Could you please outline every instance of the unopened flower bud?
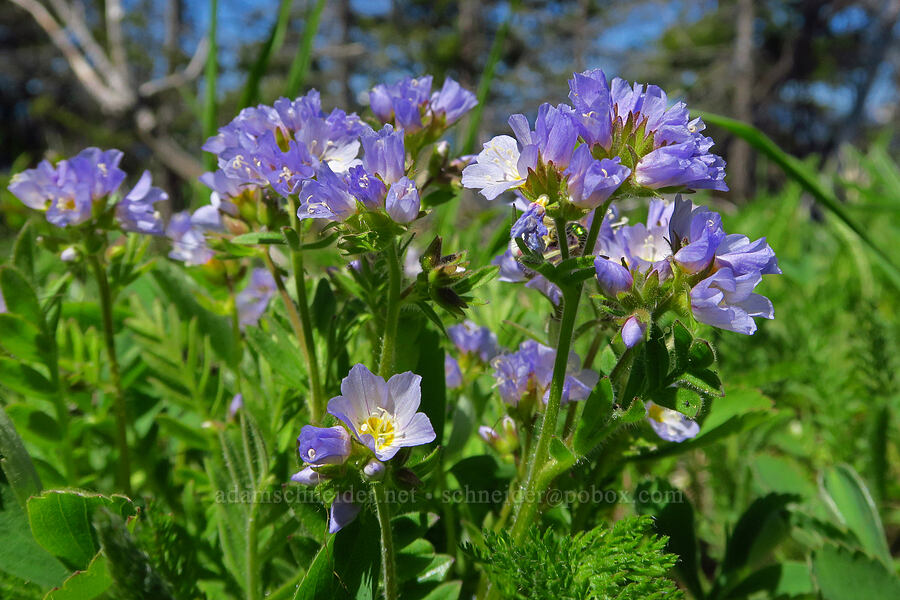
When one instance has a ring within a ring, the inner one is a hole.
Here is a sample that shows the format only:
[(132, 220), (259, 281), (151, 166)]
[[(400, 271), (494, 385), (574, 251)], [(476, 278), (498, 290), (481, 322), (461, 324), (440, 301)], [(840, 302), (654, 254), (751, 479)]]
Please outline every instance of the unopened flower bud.
[(376, 459), (372, 459), (364, 466), (363, 472), (366, 478), (372, 481), (379, 481), (384, 477), (385, 469), (385, 464)]

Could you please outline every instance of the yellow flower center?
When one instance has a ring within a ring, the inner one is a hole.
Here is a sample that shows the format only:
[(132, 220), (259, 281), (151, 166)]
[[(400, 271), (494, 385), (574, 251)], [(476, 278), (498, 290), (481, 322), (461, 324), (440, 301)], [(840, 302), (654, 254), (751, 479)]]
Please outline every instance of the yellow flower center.
[(77, 207), (74, 198), (65, 198), (60, 201), (59, 206), (61, 210), (70, 211), (74, 211)]
[(659, 405), (654, 404), (648, 408), (648, 417), (660, 423), (664, 422), (664, 411), (663, 407)]
[(359, 429), (360, 434), (369, 434), (374, 438), (376, 449), (381, 450), (392, 444), (395, 438), (395, 429), (393, 416), (384, 409), (379, 407), (378, 413), (370, 415), (361, 425)]

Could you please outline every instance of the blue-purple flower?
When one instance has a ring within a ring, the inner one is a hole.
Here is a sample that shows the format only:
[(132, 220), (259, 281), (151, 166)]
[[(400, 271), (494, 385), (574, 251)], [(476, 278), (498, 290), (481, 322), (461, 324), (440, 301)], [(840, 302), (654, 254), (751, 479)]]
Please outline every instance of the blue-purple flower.
[(598, 68), (577, 74), (569, 81), (570, 95), (580, 137), (590, 146), (597, 146), (628, 161), (625, 147), (613, 147), (614, 143), (627, 144), (638, 151), (638, 159), (633, 170), (634, 181), (639, 185), (653, 189), (677, 187), (726, 191), (725, 176), (725, 164), (722, 158), (710, 152), (713, 140), (701, 134), (705, 126), (699, 118), (691, 120), (685, 103), (678, 102), (670, 106), (665, 92), (657, 86), (637, 84), (631, 85), (619, 78), (613, 79), (608, 88), (605, 76)]
[(617, 157), (598, 160), (593, 158), (587, 145), (581, 145), (574, 152), (571, 163), (566, 170), (569, 199), (571, 203), (582, 208), (591, 209), (598, 207), (604, 202), (618, 189), (631, 173), (631, 169), (621, 164), (621, 159)]
[(186, 210), (173, 215), (166, 229), (166, 235), (172, 242), (172, 249), (169, 254), (170, 258), (183, 262), (189, 266), (196, 266), (205, 264), (214, 256), (214, 252), (207, 246), (205, 238), (204, 228), (192, 222), (191, 215)]
[(474, 95), (451, 78), (447, 78), (439, 91), (431, 92), (433, 79), (430, 75), (418, 78), (407, 77), (393, 84), (379, 84), (372, 89), (369, 94), (370, 105), (376, 117), (384, 123), (393, 123), (396, 127), (409, 133), (414, 133), (426, 126), (422, 119), (429, 116), (433, 119), (442, 119), (444, 126), (451, 125), (478, 103)]
[(528, 156), (523, 157), (515, 138), (505, 135), (501, 135), (493, 138), (483, 145), (483, 149), (463, 171), (461, 183), (465, 188), (478, 189), (487, 200), (493, 200), (505, 191), (519, 187), (525, 184), (528, 174)]
[(680, 442), (696, 437), (700, 429), (698, 424), (681, 413), (656, 404), (651, 401), (646, 401), (646, 408), (647, 420), (656, 434), (665, 441)]
[(387, 193), (385, 200), (385, 209), (389, 216), (397, 223), (409, 223), (416, 219), (420, 210), (420, 198), (415, 183), (405, 176), (392, 183)]
[(351, 491), (346, 491), (338, 493), (332, 503), (329, 514), (329, 533), (334, 534), (353, 521), (357, 516), (361, 510), (361, 506), (353, 501), (353, 494)]
[(445, 384), (448, 389), (453, 389), (461, 387), (463, 382), (461, 369), (457, 360), (449, 354), (445, 354), (445, 361), (444, 365), (445, 375)]
[[(598, 239), (598, 257), (595, 261), (598, 281), (603, 292), (612, 298), (620, 291), (624, 291), (628, 280), (625, 269), (631, 274), (655, 271), (661, 282), (671, 277), (673, 264), (682, 273), (693, 277), (690, 298), (693, 315), (700, 322), (739, 333), (751, 334), (756, 331), (755, 317), (773, 318), (772, 304), (768, 299), (752, 292), (762, 279), (762, 274), (781, 274), (774, 252), (763, 238), (752, 242), (745, 236), (736, 234), (728, 235), (723, 229), (720, 216), (707, 208), (695, 206), (680, 196), (676, 196), (675, 203), (668, 204), (660, 200), (651, 201), (647, 223), (603, 228)], [(643, 333), (638, 337), (635, 324), (623, 333), (623, 339), (630, 341), (642, 339)]]
[(235, 301), (238, 312), (239, 323), (241, 327), (256, 325), (266, 309), (271, 299), (277, 291), (276, 283), (271, 273), (267, 269), (256, 268), (251, 273), (250, 280), (246, 287), (236, 295)]
[(544, 222), (546, 211), (544, 203), (540, 202), (533, 202), (528, 207), (520, 216), (513, 225), (510, 230), (510, 235), (511, 239), (521, 238), (527, 247), (536, 252), (542, 252), (547, 248), (544, 239), (549, 233), (548, 229)]
[(643, 340), (647, 327), (647, 323), (635, 315), (633, 315), (627, 318), (621, 329), (621, 337), (623, 342), (627, 348), (632, 348)]
[(161, 215), (155, 205), (159, 202), (164, 202), (168, 200), (168, 194), (158, 187), (153, 187), (149, 171), (145, 171), (139, 181), (129, 193), (116, 204), (116, 218), (123, 231), (153, 235), (163, 235), (164, 227)]
[(307, 95), (292, 101), (285, 98), (278, 99), (273, 106), (262, 105), (244, 109), (227, 125), (205, 143), (203, 149), (217, 155), (219, 170), (243, 188), (263, 188), (270, 186), (281, 195), (295, 194), (306, 179), (313, 177), (319, 167), (325, 163), (332, 171), (343, 173), (359, 162), (357, 156), (360, 147), (359, 136), (371, 129), (356, 116), (337, 109), (328, 114), (322, 111), (319, 93), (312, 89)]
[(424, 413), (417, 412), (421, 399), (421, 377), (410, 372), (395, 375), (387, 381), (371, 372), (362, 364), (356, 364), (341, 384), (342, 395), (332, 398), (328, 405), (328, 412), (339, 419), (350, 431), (354, 438), (372, 451), (380, 461), (390, 460), (401, 448), (431, 443), (436, 436), (430, 421)]
[(471, 321), (467, 320), (462, 323), (448, 327), (447, 332), (450, 339), (461, 354), (476, 357), (483, 363), (487, 363), (499, 353), (499, 347), (497, 336), (486, 327), (481, 327)]
[(559, 306), (562, 296), (562, 290), (542, 275), (536, 273), (528, 280), (526, 269), (515, 259), (512, 249), (508, 249), (505, 253), (494, 258), (490, 264), (500, 267), (498, 280), (502, 282), (516, 283), (526, 281), (525, 287), (538, 290), (553, 304)]
[(305, 181), (300, 194), (300, 205), (297, 212), (298, 219), (325, 219), (333, 221), (344, 221), (357, 213), (357, 205), (356, 200), (350, 192), (346, 180), (332, 171), (327, 165), (321, 165), (318, 170), (316, 178)]
[(59, 161), (55, 166), (45, 160), (40, 163), (37, 168), (24, 171), (13, 176), (8, 189), (28, 207), (46, 212), (47, 221), (58, 227), (82, 224), (92, 217), (94, 203), (106, 198), (117, 190), (125, 178), (125, 173), (118, 166), (123, 154), (118, 150), (102, 150), (91, 147), (83, 150), (74, 157)]
[(297, 441), (298, 455), (308, 466), (319, 467), (329, 465), (343, 464), (351, 454), (351, 439), (346, 429), (342, 426), (337, 426), (326, 428), (304, 425)]
[[(521, 344), (516, 352), (500, 355), (493, 361), (494, 373), (499, 393), (504, 402), (516, 407), (521, 399), (532, 394), (546, 402), (549, 397), (549, 389), (552, 378), (556, 350), (532, 340), (527, 340)], [(599, 379), (599, 375), (591, 370), (581, 368), (579, 356), (572, 351), (568, 357), (566, 376), (562, 394), (562, 403), (586, 399)]]

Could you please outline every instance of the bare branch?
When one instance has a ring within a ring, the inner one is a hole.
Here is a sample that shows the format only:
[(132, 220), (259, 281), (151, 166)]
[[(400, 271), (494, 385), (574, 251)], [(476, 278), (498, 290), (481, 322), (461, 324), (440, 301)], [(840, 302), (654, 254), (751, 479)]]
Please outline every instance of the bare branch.
[(136, 115), (135, 121), (140, 139), (149, 146), (159, 160), (175, 173), (187, 181), (195, 181), (204, 171), (202, 164), (192, 155), (182, 148), (172, 138), (164, 138), (155, 136), (152, 130), (156, 125), (156, 118), (148, 109), (139, 109)]
[(202, 72), (209, 49), (209, 44), (208, 39), (204, 37), (198, 44), (196, 49), (188, 65), (182, 70), (157, 79), (145, 82), (139, 86), (138, 92), (141, 97), (148, 97), (171, 88), (175, 88), (184, 85), (197, 78)]
[(107, 36), (111, 57), (118, 70), (127, 78), (128, 73), (125, 48), (122, 31), (121, 23), (125, 13), (119, 0), (106, 0), (106, 14)]
[(45, 30), (51, 39), (63, 54), (78, 79), (105, 111), (117, 112), (125, 109), (133, 104), (133, 98), (121, 94), (118, 90), (111, 87), (101, 78), (82, 53), (73, 43), (66, 32), (47, 9), (38, 0), (13, 0), (11, 1), (31, 14), (41, 28)]

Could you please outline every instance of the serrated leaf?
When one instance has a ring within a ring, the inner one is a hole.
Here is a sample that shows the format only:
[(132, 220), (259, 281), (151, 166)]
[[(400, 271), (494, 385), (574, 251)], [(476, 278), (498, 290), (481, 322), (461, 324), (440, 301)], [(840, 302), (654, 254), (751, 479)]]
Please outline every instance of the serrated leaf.
[(873, 499), (863, 481), (852, 467), (843, 464), (825, 469), (820, 476), (820, 488), (828, 506), (842, 524), (852, 532), (861, 545), (862, 549), (888, 566), (893, 564), (882, 523)]
[(812, 570), (816, 584), (824, 600), (847, 600), (900, 598), (900, 579), (893, 573), (888, 571), (882, 563), (859, 552), (854, 553), (844, 547), (828, 544), (815, 552), (812, 557)]
[(61, 588), (52, 590), (43, 600), (91, 600), (105, 593), (113, 585), (113, 580), (109, 570), (108, 558), (102, 553), (98, 553), (85, 570), (76, 571), (64, 581)]

